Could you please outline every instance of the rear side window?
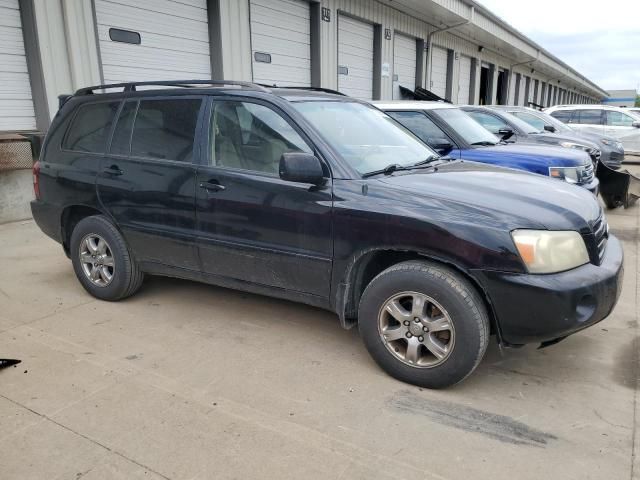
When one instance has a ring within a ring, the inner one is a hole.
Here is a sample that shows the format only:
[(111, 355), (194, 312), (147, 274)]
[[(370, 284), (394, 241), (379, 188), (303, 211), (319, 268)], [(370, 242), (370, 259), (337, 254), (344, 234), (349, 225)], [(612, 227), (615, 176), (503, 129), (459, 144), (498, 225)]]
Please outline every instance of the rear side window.
[(633, 125), (634, 119), (628, 115), (624, 113), (616, 111), (606, 111), (606, 126), (613, 126), (632, 127)]
[(193, 158), (194, 139), (198, 116), (202, 102), (200, 99), (164, 99), (160, 100), (141, 100), (134, 124), (131, 146), (131, 156), (186, 162), (191, 162)]
[(437, 139), (445, 139), (449, 140), (445, 133), (429, 118), (422, 113), (405, 111), (403, 112), (398, 111), (394, 112), (385, 112), (409, 130), (424, 142), (431, 145)]
[(587, 110), (577, 110), (572, 118), (570, 123), (578, 124), (593, 125), (602, 125), (602, 110), (594, 109), (589, 109)]
[(105, 152), (107, 139), (109, 135), (120, 102), (100, 102), (102, 103), (87, 104), (80, 106), (77, 113), (73, 119), (63, 141), (62, 149), (80, 152), (101, 153)]
[(558, 110), (557, 111), (553, 111), (550, 115), (564, 123), (570, 123), (574, 111), (568, 110)]

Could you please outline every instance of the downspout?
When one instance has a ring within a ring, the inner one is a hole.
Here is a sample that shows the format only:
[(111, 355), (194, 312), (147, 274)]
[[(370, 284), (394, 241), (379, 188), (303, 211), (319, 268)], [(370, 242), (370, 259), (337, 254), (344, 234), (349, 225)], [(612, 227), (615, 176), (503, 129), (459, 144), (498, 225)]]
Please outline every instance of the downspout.
[(426, 86), (429, 91), (431, 87), (432, 71), (432, 56), (433, 36), (438, 33), (449, 31), (462, 26), (470, 24), (474, 21), (475, 13), (475, 6), (471, 6), (470, 18), (461, 23), (439, 29), (433, 31), (428, 34), (427, 41), (427, 50), (428, 54), (427, 63), (427, 71)]

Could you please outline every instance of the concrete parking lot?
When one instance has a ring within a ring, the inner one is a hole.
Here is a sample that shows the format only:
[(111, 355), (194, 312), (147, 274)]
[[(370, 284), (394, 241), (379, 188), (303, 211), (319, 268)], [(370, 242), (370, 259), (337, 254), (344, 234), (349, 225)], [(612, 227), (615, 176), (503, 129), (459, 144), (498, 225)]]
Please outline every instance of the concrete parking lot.
[(637, 420), (640, 206), (608, 213), (609, 225), (624, 243), (626, 272), (621, 300), (611, 318), (544, 351), (531, 347), (502, 351), (493, 343), (477, 372), (458, 387), (442, 391), (429, 391), (398, 382), (384, 374), (368, 356), (355, 331), (342, 331), (335, 316), (315, 308), (190, 282), (151, 277), (137, 296), (117, 304), (94, 300), (81, 287), (60, 247), (42, 234), (31, 220), (0, 225), (0, 358), (21, 358), (19, 366), (0, 371), (0, 479), (135, 479), (318, 478), (531, 479), (639, 479)]

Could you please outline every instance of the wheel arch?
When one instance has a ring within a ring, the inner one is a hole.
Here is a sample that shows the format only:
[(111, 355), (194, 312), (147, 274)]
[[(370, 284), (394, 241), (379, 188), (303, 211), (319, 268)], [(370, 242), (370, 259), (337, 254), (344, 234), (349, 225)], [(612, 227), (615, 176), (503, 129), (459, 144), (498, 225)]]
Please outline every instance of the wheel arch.
[(76, 205), (70, 205), (64, 208), (61, 214), (60, 221), (61, 234), (63, 249), (68, 257), (70, 254), (70, 245), (71, 235), (76, 225), (84, 218), (95, 215), (102, 215), (105, 213), (94, 207), (82, 204), (78, 204)]
[(342, 326), (347, 329), (351, 328), (357, 324), (357, 316), (360, 299), (367, 285), (380, 273), (391, 266), (401, 262), (413, 260), (420, 260), (432, 262), (450, 268), (467, 280), (477, 291), (484, 303), (490, 320), (491, 333), (495, 333), (500, 343), (502, 343), (500, 327), (490, 296), (480, 283), (469, 271), (453, 261), (440, 257), (429, 252), (419, 251), (394, 247), (378, 247), (362, 251), (352, 257), (336, 295), (336, 308)]

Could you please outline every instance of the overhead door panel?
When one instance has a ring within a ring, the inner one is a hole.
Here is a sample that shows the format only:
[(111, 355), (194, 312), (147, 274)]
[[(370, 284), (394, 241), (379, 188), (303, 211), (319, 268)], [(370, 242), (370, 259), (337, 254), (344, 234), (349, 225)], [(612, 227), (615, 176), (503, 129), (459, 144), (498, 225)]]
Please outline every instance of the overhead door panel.
[(18, 0), (1, 0), (0, 5), (0, 131), (17, 130), (32, 130), (36, 129), (35, 116), (24, 44)]
[(469, 104), (470, 102), (471, 69), (472, 65), (472, 58), (462, 55), (461, 54), (459, 62), (459, 77), (458, 104)]
[(508, 104), (511, 105), (515, 105), (517, 104), (517, 100), (515, 97), (517, 77), (517, 74), (510, 72), (509, 77), (509, 93)]
[(300, 0), (250, 0), (250, 12), (253, 76), (254, 82), (283, 86), (311, 86), (311, 55), (310, 8), (308, 2)]
[[(187, 79), (211, 79), (211, 67), (206, 0), (139, 0), (134, 3), (129, 4), (108, 0), (95, 0), (96, 15), (102, 70), (105, 83), (113, 83), (136, 80)], [(121, 34), (118, 30), (125, 30), (125, 34)]]
[(432, 62), (431, 73), (431, 91), (441, 97), (445, 99), (447, 83), (447, 67), (448, 53), (446, 49), (437, 46), (433, 46), (433, 50), (431, 58)]
[(393, 88), (393, 99), (401, 99), (400, 85), (414, 91), (416, 84), (416, 70), (417, 48), (416, 39), (411, 37), (396, 33), (394, 37), (394, 54), (393, 77), (394, 81)]
[(373, 63), (374, 57), (373, 53), (374, 35), (373, 25), (353, 19), (343, 15), (339, 15), (338, 26), (338, 88), (340, 92), (360, 99), (369, 100), (373, 98)]

